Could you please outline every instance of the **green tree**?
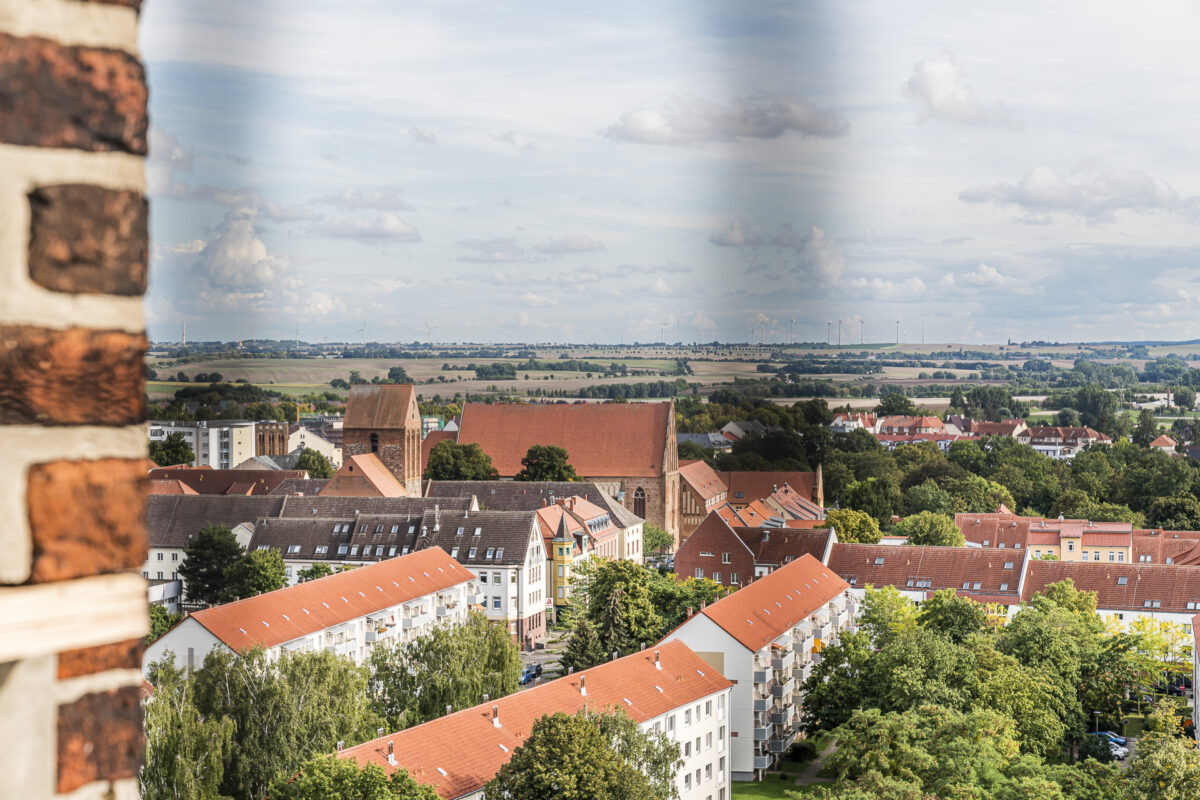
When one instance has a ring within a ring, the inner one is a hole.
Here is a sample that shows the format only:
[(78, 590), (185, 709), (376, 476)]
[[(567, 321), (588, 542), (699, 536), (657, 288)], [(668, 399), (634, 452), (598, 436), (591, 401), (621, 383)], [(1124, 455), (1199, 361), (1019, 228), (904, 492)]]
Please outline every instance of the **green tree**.
[(880, 648), (896, 634), (913, 630), (917, 624), (917, 610), (915, 604), (904, 596), (895, 586), (886, 585), (879, 587), (867, 586), (860, 610), (858, 621), (859, 629), (866, 633), (874, 647)]
[(498, 472), (493, 466), (491, 457), (476, 443), (461, 444), (449, 439), (436, 443), (430, 451), (425, 472), (425, 478), (435, 480), (497, 480)]
[(586, 619), (579, 619), (567, 637), (565, 646), (559, 659), (560, 672), (565, 675), (570, 670), (579, 670), (586, 669), (606, 661), (608, 656), (593, 625)]
[(149, 675), (156, 689), (143, 704), (145, 739), (145, 761), (138, 778), (141, 797), (147, 800), (211, 800), (217, 797), (224, 777), (225, 765), (232, 753), (235, 720), (222, 717), (204, 717), (193, 704), (192, 683), (174, 663), (174, 656), (168, 652), (167, 658), (150, 666)]
[(899, 392), (892, 391), (881, 394), (880, 401), (873, 409), (874, 413), (882, 416), (905, 415), (913, 415), (916, 411), (916, 407), (908, 397)]
[[(668, 741), (663, 734), (638, 730), (636, 724), (602, 723), (595, 713), (585, 709), (572, 716), (561, 712), (543, 717), (533, 724), (528, 736), (485, 788), (486, 796), (527, 800), (670, 800), (677, 797), (673, 776), (680, 763), (679, 746)], [(646, 761), (651, 762), (649, 772), (642, 769)], [(628, 719), (619, 708), (614, 714)]]
[(665, 529), (647, 522), (643, 527), (643, 540), (644, 552), (651, 553), (662, 553), (671, 551), (674, 547), (674, 537)]
[(871, 641), (866, 632), (858, 631), (841, 635), (838, 641), (822, 649), (822, 660), (814, 666), (810, 675), (803, 683), (804, 702), (801, 708), (801, 722), (803, 730), (810, 736), (822, 730), (833, 730), (847, 721), (863, 701), (867, 672), (872, 658)]
[(323, 454), (311, 448), (305, 448), (298, 457), (295, 464), (295, 469), (307, 471), (311, 479), (327, 479), (333, 477), (335, 470)]
[(297, 579), (301, 583), (331, 575), (335, 572), (327, 562), (315, 562), (297, 572)]
[(1174, 405), (1179, 408), (1185, 410), (1191, 410), (1195, 406), (1197, 394), (1194, 389), (1186, 387), (1177, 387), (1174, 392)]
[(283, 588), (287, 583), (286, 569), (281, 553), (274, 549), (252, 551), (246, 554), (227, 568), (224, 577), (225, 584), (221, 594), (222, 600), (226, 602), (249, 597)]
[(922, 627), (935, 632), (956, 643), (961, 643), (974, 634), (983, 632), (987, 626), (987, 616), (983, 605), (969, 598), (958, 596), (954, 589), (944, 589), (938, 591), (921, 603), (917, 615), (917, 620)]
[(932, 512), (938, 514), (952, 515), (955, 511), (956, 506), (954, 496), (939, 487), (936, 482), (931, 479), (926, 479), (923, 483), (909, 487), (904, 493), (903, 509), (906, 514), (911, 515), (923, 512)]
[(149, 608), (150, 626), (150, 631), (145, 639), (146, 646), (153, 643), (180, 621), (181, 615), (173, 614), (160, 604), (152, 603)]
[(191, 466), (195, 461), (195, 454), (192, 448), (188, 443), (182, 433), (171, 433), (161, 442), (151, 441), (149, 447), (149, 457), (156, 465), (163, 467), (181, 465)]
[(185, 592), (189, 599), (198, 602), (213, 604), (220, 600), (225, 587), (225, 572), (243, 558), (243, 549), (228, 526), (211, 524), (203, 526), (198, 533), (188, 541), (184, 549), (184, 560), (178, 571), (184, 582)]
[(839, 542), (852, 542), (873, 544), (880, 541), (882, 534), (876, 519), (869, 514), (851, 509), (838, 509), (827, 513), (826, 520), (830, 528), (835, 529)]
[(904, 519), (899, 527), (902, 534), (908, 536), (908, 544), (955, 547), (963, 546), (966, 538), (955, 524), (953, 518), (944, 514), (923, 511)]
[(382, 768), (372, 763), (360, 768), (354, 759), (340, 759), (332, 755), (321, 755), (304, 762), (295, 775), (282, 775), (272, 783), (266, 796), (274, 800), (404, 800), (439, 800), (439, 796), (432, 786), (418, 784), (405, 769), (398, 768), (389, 776)]
[(677, 450), (678, 458), (682, 461), (702, 460), (712, 465), (715, 463), (715, 455), (713, 450), (704, 447), (697, 442), (693, 441), (682, 441), (678, 443)]
[(1188, 531), (1200, 529), (1200, 501), (1191, 496), (1163, 496), (1153, 500), (1146, 512), (1146, 520), (1149, 525), (1166, 530)]
[(194, 705), (204, 719), (233, 721), (234, 736), (221, 784), (221, 793), (242, 800), (260, 800), (278, 775), (294, 775), (307, 759), (320, 752), (332, 752), (339, 740), (358, 742), (373, 738), (381, 720), (371, 709), (368, 690), (368, 670), (328, 652), (283, 654), (278, 661), (269, 663), (262, 648), (238, 654), (216, 648), (205, 658), (204, 667), (193, 676)]
[(397, 365), (389, 368), (387, 375), (387, 380), (392, 383), (399, 384), (411, 384), (413, 382), (403, 367)]
[(517, 481), (576, 481), (580, 480), (573, 466), (568, 463), (568, 454), (564, 448), (552, 445), (532, 445), (522, 459), (522, 469), (514, 477)]
[(1194, 740), (1183, 735), (1180, 721), (1170, 706), (1162, 705), (1151, 716), (1152, 732), (1139, 740), (1136, 756), (1130, 765), (1128, 774), (1133, 796), (1139, 798), (1153, 798), (1157, 800), (1195, 800), (1200, 782), (1200, 753)]
[(727, 587), (708, 578), (700, 578), (690, 577), (682, 579), (672, 572), (660, 574), (656, 571), (649, 571), (649, 584), (652, 605), (660, 613), (664, 632), (673, 629), (687, 618), (689, 610), (697, 611), (706, 605), (717, 601), (728, 593)]
[(600, 562), (591, 581), (588, 600), (588, 617), (596, 627), (606, 652), (629, 652), (635, 644), (656, 641), (663, 631), (665, 623), (653, 604), (650, 586), (652, 572), (636, 562), (621, 559)]
[(1138, 421), (1132, 434), (1132, 439), (1133, 443), (1141, 447), (1148, 447), (1151, 442), (1159, 435), (1158, 427), (1153, 410), (1146, 408), (1140, 411), (1138, 417)]
[(892, 514), (900, 510), (903, 500), (899, 487), (895, 482), (876, 478), (869, 478), (851, 485), (846, 494), (845, 501), (848, 507), (868, 514), (876, 520), (885, 523), (889, 520)]
[(369, 655), (372, 701), (375, 708), (392, 729), (403, 729), (444, 715), (447, 705), (457, 710), (481, 703), (485, 694), (493, 700), (517, 691), (521, 668), (517, 646), (504, 625), (491, 624), (482, 613), (471, 612), (463, 625), (438, 627), (407, 642), (396, 640), (378, 644)]

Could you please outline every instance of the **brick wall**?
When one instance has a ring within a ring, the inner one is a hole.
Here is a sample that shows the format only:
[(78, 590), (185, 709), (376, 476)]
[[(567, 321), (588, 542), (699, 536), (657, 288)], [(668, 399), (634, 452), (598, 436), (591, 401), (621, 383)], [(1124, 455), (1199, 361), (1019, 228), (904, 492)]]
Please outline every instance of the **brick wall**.
[(146, 285), (148, 239), (143, 159), (147, 149), (146, 83), (136, 49), (139, 0), (0, 0), (0, 449), (0, 625), (0, 796), (33, 800), (70, 794), (72, 798), (136, 798), (136, 774), (142, 758), (139, 657), (147, 622), (145, 583), (137, 572), (147, 553), (143, 521), (146, 472), (142, 294)]
[[(696, 569), (702, 570), (700, 577), (713, 579), (720, 572), (720, 582), (727, 586), (744, 586), (753, 580), (755, 562), (753, 555), (717, 514), (711, 514), (681, 543), (675, 557), (675, 574), (682, 579), (697, 576)], [(731, 580), (733, 573), (738, 573), (739, 583), (735, 585)], [(730, 563), (724, 563), (723, 553), (730, 553)]]
[(376, 434), (378, 448), (375, 454), (380, 460), (396, 477), (410, 495), (419, 496), (421, 489), (421, 474), (420, 433), (418, 429), (384, 429), (374, 430), (345, 428), (343, 432), (343, 458), (372, 452), (371, 436)]

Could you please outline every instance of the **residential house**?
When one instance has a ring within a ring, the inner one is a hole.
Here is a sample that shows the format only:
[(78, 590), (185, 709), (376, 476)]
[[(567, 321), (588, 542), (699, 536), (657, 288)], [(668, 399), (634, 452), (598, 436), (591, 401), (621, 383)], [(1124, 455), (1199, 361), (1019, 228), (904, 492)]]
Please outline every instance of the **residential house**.
[(802, 497), (822, 508), (824, 504), (822, 471), (819, 464), (814, 472), (792, 471), (725, 471), (716, 473), (728, 488), (727, 500), (735, 509), (743, 507), (769, 496), (783, 486), (789, 487)]
[(1006, 609), (1021, 603), (1026, 552), (985, 548), (874, 545), (854, 543), (837, 543), (832, 546), (828, 562), (829, 569), (844, 579), (856, 595), (863, 595), (867, 586), (893, 586), (912, 601), (920, 602), (936, 591), (950, 589), (963, 596)]
[(704, 460), (682, 461), (679, 469), (680, 481), (680, 540), (684, 541), (713, 510), (727, 501), (728, 487), (717, 473)]
[(713, 432), (707, 433), (677, 433), (677, 443), (692, 442), (706, 449), (726, 451), (731, 450), (732, 442), (721, 433)]
[(681, 579), (706, 578), (732, 588), (739, 588), (807, 554), (824, 563), (828, 560), (829, 550), (837, 536), (829, 529), (797, 529), (742, 526), (730, 523), (718, 513), (712, 513), (681, 545), (674, 558), (674, 572)]
[(459, 624), (466, 619), (467, 610), (478, 602), (479, 586), (473, 574), (436, 546), (404, 557), (388, 560), (193, 613), (149, 646), (143, 656), (143, 673), (169, 651), (190, 671), (200, 667), (208, 653), (221, 647), (236, 653), (262, 646), (271, 661), (286, 653), (329, 651), (361, 665), (378, 642), (408, 641), (438, 625)]
[(1178, 443), (1171, 437), (1163, 433), (1150, 443), (1149, 447), (1153, 449), (1159, 450), (1172, 456), (1176, 455), (1176, 447)]
[[(343, 457), (341, 444), (332, 442), (323, 432), (324, 427), (311, 427), (304, 425), (296, 424), (291, 426), (289, 430), (288, 447), (289, 453), (298, 449), (311, 449), (319, 453), (326, 458), (336, 470), (342, 465)], [(342, 422), (338, 420), (339, 427)]]
[(742, 420), (738, 421), (732, 421), (728, 423), (720, 429), (721, 434), (727, 439), (731, 441), (737, 441), (750, 436), (764, 436), (768, 433), (770, 429), (762, 423), (752, 420)]
[(941, 434), (946, 432), (945, 423), (939, 418), (935, 416), (922, 416), (895, 415), (885, 417), (879, 420), (876, 432), (878, 434), (908, 436), (919, 434)]
[(969, 546), (1029, 549), (1033, 558), (1051, 557), (1064, 561), (1101, 561), (1124, 563), (1133, 561), (1133, 524), (1126, 522), (1095, 522), (1087, 520), (1048, 519), (1035, 517), (1024, 517), (1002, 512), (985, 514), (961, 513), (955, 515), (955, 522), (963, 533)]
[(361, 766), (373, 763), (388, 772), (403, 768), (419, 783), (432, 785), (442, 800), (483, 800), (485, 786), (523, 743), (536, 721), (554, 713), (574, 714), (584, 709), (601, 713), (620, 708), (644, 730), (658, 731), (679, 744), (682, 760), (675, 777), (679, 800), (730, 800), (730, 681), (681, 643), (670, 642), (503, 697), (339, 751), (338, 758), (353, 759)]
[(799, 729), (802, 683), (820, 660), (823, 647), (835, 641), (843, 630), (854, 630), (858, 603), (849, 597), (849, 585), (807, 553), (762, 578), (696, 612), (663, 639), (663, 644), (675, 641), (683, 642), (734, 684), (730, 709), (732, 777), (736, 780), (760, 779), (789, 749)]
[(887, 434), (877, 434), (877, 438), (881, 444), (889, 450), (895, 450), (897, 446), (918, 444), (922, 442), (929, 442), (935, 444), (942, 452), (947, 452), (952, 444), (958, 441), (971, 440), (977, 438), (972, 434), (966, 434), (946, 432), (938, 432), (936, 433)]
[(1093, 444), (1111, 444), (1111, 438), (1089, 427), (1052, 427), (1042, 426), (1029, 428), (1017, 434), (1015, 438), (1021, 443), (1029, 445), (1039, 452), (1056, 459), (1065, 459), (1074, 457), (1087, 446)]
[(308, 479), (308, 473), (302, 470), (272, 470), (254, 469), (246, 470), (176, 467), (150, 469), (149, 475), (150, 481), (178, 481), (200, 495), (266, 495), (288, 479)]
[(968, 419), (962, 420), (959, 424), (960, 429), (977, 437), (992, 436), (1016, 437), (1028, 429), (1025, 420), (1016, 418), (1001, 420), (997, 422), (972, 420)]
[(863, 429), (875, 434), (879, 419), (875, 414), (862, 412), (836, 412), (830, 427), (834, 432), (843, 433), (849, 433), (855, 430)]
[(1152, 530), (1134, 529), (1132, 563), (1143, 563), (1174, 564), (1192, 566), (1200, 566), (1200, 532)]
[(1048, 585), (1070, 578), (1079, 591), (1095, 592), (1097, 596), (1097, 613), (1125, 630), (1136, 620), (1144, 618), (1181, 625), (1188, 634), (1192, 632), (1192, 619), (1200, 609), (1200, 567), (1154, 564), (1091, 563), (1035, 560), (1030, 562), (1021, 597), (1027, 602), (1035, 592), (1043, 591)]

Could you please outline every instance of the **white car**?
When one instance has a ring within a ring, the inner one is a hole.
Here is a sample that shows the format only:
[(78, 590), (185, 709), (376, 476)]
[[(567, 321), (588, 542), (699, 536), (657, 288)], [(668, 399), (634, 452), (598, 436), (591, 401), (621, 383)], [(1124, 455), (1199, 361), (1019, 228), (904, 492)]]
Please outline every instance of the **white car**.
[(1128, 756), (1129, 752), (1128, 748), (1117, 744), (1114, 742), (1110, 742), (1110, 750), (1114, 758), (1121, 760)]

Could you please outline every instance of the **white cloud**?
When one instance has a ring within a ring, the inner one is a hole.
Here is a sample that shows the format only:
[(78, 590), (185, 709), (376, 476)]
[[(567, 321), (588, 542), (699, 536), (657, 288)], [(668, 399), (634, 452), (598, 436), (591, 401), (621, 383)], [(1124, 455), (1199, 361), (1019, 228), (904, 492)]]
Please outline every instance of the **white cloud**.
[(1094, 223), (1113, 222), (1118, 211), (1130, 211), (1142, 213), (1166, 212), (1195, 217), (1200, 204), (1199, 197), (1183, 197), (1169, 182), (1143, 172), (1116, 168), (1101, 159), (1083, 161), (1066, 174), (1041, 166), (1033, 168), (1017, 183), (1001, 183), (962, 190), (958, 196), (965, 202), (1016, 206), (1028, 214), (1027, 222), (1040, 223), (1045, 215), (1059, 213), (1080, 217)]
[(534, 247), (539, 252), (549, 255), (557, 255), (597, 251), (606, 249), (603, 243), (586, 234), (580, 233), (576, 234), (568, 234), (550, 239)]
[(435, 133), (417, 126), (411, 126), (408, 132), (410, 138), (419, 143), (426, 144), (434, 144), (438, 141)]
[(878, 277), (868, 278), (859, 277), (849, 281), (848, 285), (853, 289), (876, 300), (894, 300), (917, 299), (924, 297), (926, 292), (926, 285), (923, 280), (915, 276), (901, 281), (895, 281)]
[(650, 286), (650, 291), (654, 294), (660, 296), (664, 296), (672, 294), (673, 291), (670, 285), (668, 285), (662, 277), (658, 277)]
[(755, 231), (747, 221), (734, 218), (726, 229), (712, 232), (709, 237), (709, 242), (716, 245), (726, 247), (750, 247), (767, 246), (787, 248), (794, 248), (800, 245), (800, 241), (790, 225), (781, 225), (777, 231), (769, 235)]
[(338, 193), (315, 198), (313, 202), (326, 204), (351, 209), (413, 210), (413, 206), (403, 197), (402, 191), (399, 187), (387, 186), (365, 191), (359, 188), (347, 187)]
[(178, 254), (197, 254), (204, 250), (206, 244), (204, 240), (196, 239), (191, 241), (180, 243), (170, 248), (170, 252)]
[(310, 226), (308, 230), (313, 234), (329, 238), (358, 240), (369, 244), (394, 243), (414, 243), (422, 241), (422, 237), (416, 228), (389, 212), (381, 212), (372, 219), (358, 218), (332, 219)]
[(846, 120), (833, 112), (817, 108), (803, 98), (782, 96), (758, 96), (748, 100), (739, 98), (725, 105), (701, 99), (673, 96), (657, 109), (643, 109), (626, 112), (603, 134), (610, 139), (648, 144), (672, 146), (697, 146), (719, 141), (735, 142), (741, 139), (774, 139), (790, 132), (816, 137), (837, 137), (845, 134), (849, 128)]
[(1021, 124), (1000, 105), (985, 109), (976, 98), (972, 88), (963, 83), (965, 73), (952, 54), (943, 52), (926, 58), (916, 64), (904, 88), (905, 95), (918, 105), (918, 121), (937, 120), (969, 125), (978, 125), (1019, 130)]
[(808, 235), (803, 238), (799, 244), (798, 251), (799, 260), (797, 266), (798, 270), (822, 282), (829, 283), (837, 282), (845, 268), (845, 259), (840, 249), (834, 241), (827, 238), (823, 229), (813, 226)]
[(225, 218), (216, 228), (212, 237), (199, 252), (197, 261), (192, 265), (191, 272), (200, 282), (195, 300), (198, 306), (219, 309), (233, 309), (251, 307), (262, 303), (272, 292), (296, 288), (296, 280), (291, 274), (289, 262), (285, 256), (270, 253), (262, 240), (257, 237), (254, 212), (247, 210), (227, 212)]
[(537, 307), (552, 306), (557, 306), (559, 302), (558, 298), (548, 297), (530, 292), (520, 295), (520, 300), (523, 304)]
[(458, 240), (458, 246), (475, 252), (466, 255), (460, 256), (458, 260), (473, 263), (496, 263), (527, 262), (533, 260), (529, 253), (512, 238), (497, 237), (486, 239), (473, 238)]
[(148, 195), (152, 197), (169, 196), (184, 190), (186, 186), (178, 177), (180, 173), (192, 172), (194, 155), (191, 149), (181, 144), (173, 135), (161, 128), (151, 126), (148, 136), (149, 155), (145, 169)]

